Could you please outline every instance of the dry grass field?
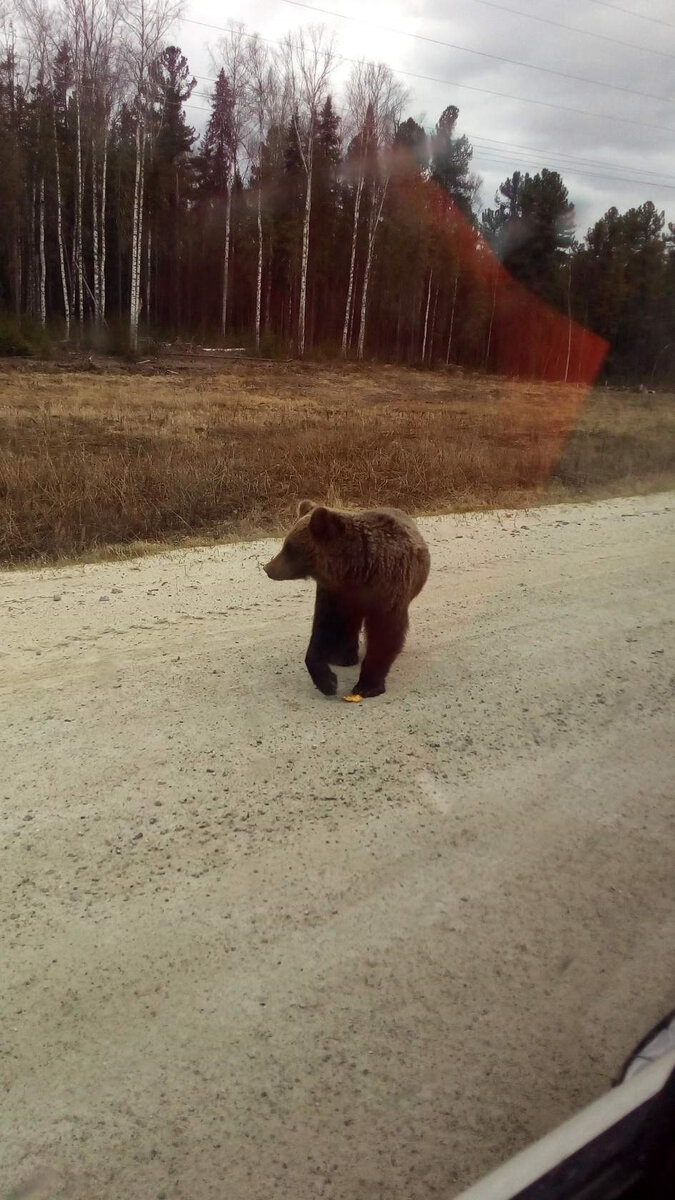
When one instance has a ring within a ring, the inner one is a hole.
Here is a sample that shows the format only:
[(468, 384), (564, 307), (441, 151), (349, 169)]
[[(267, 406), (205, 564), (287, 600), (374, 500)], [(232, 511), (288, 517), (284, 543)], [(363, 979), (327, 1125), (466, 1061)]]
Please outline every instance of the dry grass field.
[(101, 373), (5, 367), (0, 375), (0, 559), (6, 564), (138, 552), (149, 545), (241, 536), (280, 529), (289, 521), (298, 498), (306, 495), (347, 506), (394, 504), (416, 513), (496, 507), (522, 507), (535, 503), (636, 493), (670, 487), (675, 483), (675, 397), (513, 382), (496, 378), (382, 367), (330, 366), (237, 362), (206, 371), (187, 369), (142, 373), (112, 366)]

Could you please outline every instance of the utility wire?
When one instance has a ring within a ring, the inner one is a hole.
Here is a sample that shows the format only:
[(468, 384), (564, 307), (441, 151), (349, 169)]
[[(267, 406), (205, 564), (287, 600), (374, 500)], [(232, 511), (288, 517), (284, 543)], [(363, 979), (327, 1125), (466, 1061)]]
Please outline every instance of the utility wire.
[(646, 170), (642, 168), (636, 168), (629, 164), (607, 163), (593, 159), (587, 159), (561, 152), (547, 151), (537, 148), (489, 137), (481, 134), (473, 134), (467, 130), (466, 135), (472, 143), (483, 142), (496, 143), (495, 148), (504, 148), (509, 151), (515, 150), (528, 152), (540, 157), (551, 159), (557, 162), (562, 159), (569, 160), (570, 163), (585, 166), (607, 168), (613, 170), (627, 170), (641, 176), (647, 176), (652, 177), (650, 181), (654, 182), (653, 176), (658, 176), (663, 180), (675, 183), (675, 176), (655, 170)]
[(533, 14), (498, 3), (493, 0), (473, 0), (473, 2), (485, 6), (530, 20), (581, 35), (612, 43), (629, 49), (651, 54), (668, 59), (675, 57), (672, 51), (665, 51), (654, 48), (636, 44), (605, 34), (562, 23), (553, 19)]
[(611, 3), (606, 2), (606, 0), (590, 0), (590, 2), (611, 10), (627, 15), (631, 17), (649, 22), (653, 24), (661, 25), (670, 28), (675, 28), (675, 24), (659, 18), (655, 18)]
[(642, 91), (586, 77), (580, 77), (570, 73), (525, 62), (500, 55), (478, 50), (455, 43), (398, 29), (372, 22), (365, 22), (360, 18), (306, 3), (302, 0), (281, 0), (286, 4), (353, 23), (377, 24), (378, 29), (397, 35), (475, 55), (484, 58), (551, 75), (571, 81), (597, 86), (635, 96), (668, 103), (674, 103), (667, 96)]
[[(561, 166), (565, 174), (573, 176), (589, 177), (609, 182), (623, 182), (647, 188), (675, 190), (675, 185), (648, 178), (637, 178), (611, 173), (590, 172), (564, 162)], [(476, 145), (477, 156), (489, 166), (503, 166), (514, 170), (514, 156), (506, 157), (508, 150), (501, 151), (497, 147)], [(536, 166), (540, 164), (542, 160), (538, 157), (533, 158), (529, 157), (516, 156), (516, 161)], [(212, 110), (202, 106), (186, 103), (184, 108), (209, 114)], [(494, 155), (504, 154), (503, 158), (489, 157), (490, 153)], [(501, 145), (508, 147), (509, 143), (501, 143)], [(536, 156), (543, 152), (535, 151)], [(203, 96), (205, 93), (194, 93)], [(633, 169), (628, 167), (624, 169)]]
[[(675, 133), (675, 126), (667, 126), (652, 122), (639, 121), (632, 118), (622, 117), (596, 112), (554, 102), (525, 97), (451, 80), (408, 71), (400, 68), (392, 68), (393, 73), (414, 79), (469, 91), (538, 106), (626, 125), (627, 124), (669, 133)], [(227, 34), (232, 32), (231, 28), (224, 27), (189, 18), (179, 18), (184, 22)], [(281, 45), (278, 39), (265, 38), (258, 34), (242, 32), (243, 36), (259, 39), (271, 45)], [(357, 65), (358, 60), (337, 54), (340, 61)]]
[[(564, 165), (563, 169), (566, 175), (592, 178), (609, 182), (625, 182), (645, 189), (650, 188), (657, 190), (670, 190), (675, 191), (675, 184), (667, 184), (662, 182), (631, 178), (620, 175), (588, 171), (572, 166)], [(500, 166), (513, 171), (513, 158), (501, 157), (490, 157), (490, 148), (477, 147), (477, 157), (488, 166), (496, 167)], [(539, 165), (539, 160), (521, 159), (517, 160), (526, 165), (535, 166)], [(493, 150), (492, 155), (501, 153)]]
[[(567, 170), (568, 162), (560, 163), (561, 159), (569, 160), (570, 164), (578, 164), (584, 167), (598, 167), (613, 170), (628, 170), (646, 178), (645, 182), (651, 185), (660, 184), (667, 186), (667, 180), (675, 185), (675, 175), (633, 167), (629, 164), (618, 164), (604, 163), (567, 154), (563, 152), (548, 151), (511, 142), (465, 131), (466, 135), (474, 146), (482, 142), (495, 143), (495, 145), (487, 145), (481, 148), (499, 150), (503, 148), (505, 152), (524, 151), (535, 156), (539, 160), (545, 159), (558, 163)], [(211, 93), (196, 90), (193, 94), (205, 99), (211, 99)], [(215, 77), (205, 77), (200, 75), (196, 77), (203, 82), (216, 82)], [(199, 111), (212, 111), (200, 107)], [(634, 182), (642, 182), (638, 177)], [(659, 176), (660, 180), (654, 179), (654, 176)], [(625, 178), (623, 175), (616, 178)]]

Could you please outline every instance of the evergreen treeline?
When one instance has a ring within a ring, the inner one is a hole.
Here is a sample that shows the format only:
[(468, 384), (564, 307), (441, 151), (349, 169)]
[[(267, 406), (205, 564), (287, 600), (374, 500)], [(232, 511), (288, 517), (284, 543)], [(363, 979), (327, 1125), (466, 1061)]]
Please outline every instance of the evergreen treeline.
[[(0, 66), (0, 308), (76, 340), (136, 345), (140, 335), (246, 344), (267, 353), (373, 356), (403, 362), (458, 363), (557, 379), (585, 379), (594, 373), (609, 342), (608, 372), (642, 381), (675, 376), (675, 253), (672, 231), (650, 201), (622, 214), (614, 207), (578, 242), (569, 194), (558, 172), (514, 173), (501, 186), (493, 207), (478, 212), (479, 179), (472, 173), (472, 146), (458, 131), (458, 108), (447, 106), (430, 132), (406, 115), (407, 95), (387, 66), (365, 62), (354, 67), (339, 112), (331, 91), (334, 52), (321, 29), (290, 35), (274, 54), (262, 40), (235, 28), (218, 45), (220, 68), (209, 96), (202, 100), (186, 59), (167, 37), (177, 11), (168, 0), (20, 0), (17, 24), (4, 26)], [(188, 104), (210, 105), (206, 131), (199, 140), (185, 115)]]

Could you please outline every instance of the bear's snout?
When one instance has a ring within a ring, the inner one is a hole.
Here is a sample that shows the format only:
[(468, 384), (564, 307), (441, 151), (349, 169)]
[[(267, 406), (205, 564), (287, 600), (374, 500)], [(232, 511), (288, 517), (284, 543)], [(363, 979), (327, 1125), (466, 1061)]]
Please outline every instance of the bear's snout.
[(276, 581), (282, 580), (288, 577), (283, 568), (283, 561), (281, 555), (277, 555), (264, 565), (263, 569), (269, 578)]

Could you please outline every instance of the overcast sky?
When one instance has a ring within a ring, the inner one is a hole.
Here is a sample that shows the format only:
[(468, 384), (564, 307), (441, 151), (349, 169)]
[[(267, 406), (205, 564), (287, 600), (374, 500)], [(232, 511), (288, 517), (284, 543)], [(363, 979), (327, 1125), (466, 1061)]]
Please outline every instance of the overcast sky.
[[(552, 0), (480, 0), (325, 0), (317, 5), (354, 19), (346, 20), (290, 5), (282, 0), (187, 0), (184, 17), (224, 27), (234, 20), (272, 40), (303, 24), (321, 23), (334, 33), (337, 53), (348, 59), (362, 58), (386, 61), (410, 90), (409, 113), (430, 129), (449, 103), (460, 108), (460, 128), (474, 144), (474, 167), (482, 178), (482, 205), (491, 205), (497, 185), (516, 168), (533, 173), (544, 167), (560, 170), (576, 207), (579, 236), (612, 204), (622, 210), (650, 199), (666, 213), (666, 220), (675, 220), (675, 7), (670, 0), (569, 0), (563, 5)], [(175, 29), (175, 38), (187, 56), (201, 92), (211, 87), (204, 77), (212, 75), (211, 51), (217, 53), (218, 33), (184, 20)], [(421, 36), (578, 77), (573, 79), (421, 40)], [(188, 117), (200, 133), (208, 113), (197, 110), (209, 101), (194, 94)], [(349, 63), (339, 63), (332, 89), (339, 102)]]

